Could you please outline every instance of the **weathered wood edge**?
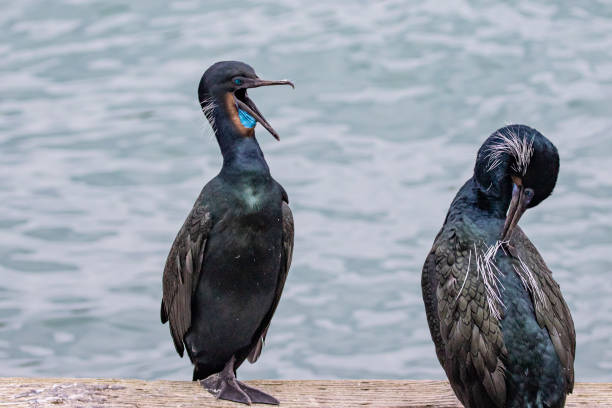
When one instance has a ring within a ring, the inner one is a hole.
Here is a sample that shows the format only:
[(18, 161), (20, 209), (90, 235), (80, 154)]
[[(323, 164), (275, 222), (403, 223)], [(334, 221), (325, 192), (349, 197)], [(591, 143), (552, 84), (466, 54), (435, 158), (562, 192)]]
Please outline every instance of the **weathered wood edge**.
[[(0, 378), (0, 407), (158, 407), (196, 407), (200, 408), (215, 407), (239, 407), (243, 405), (216, 400), (196, 383), (184, 381), (149, 381), (126, 379), (52, 378)], [(382, 380), (257, 380), (250, 383), (265, 390), (280, 399), (282, 407), (290, 408), (319, 407), (350, 408), (359, 407), (388, 408), (414, 408), (429, 407), (452, 408), (461, 407), (446, 381)], [(612, 383), (577, 383), (573, 394), (569, 396), (566, 407), (612, 407)]]

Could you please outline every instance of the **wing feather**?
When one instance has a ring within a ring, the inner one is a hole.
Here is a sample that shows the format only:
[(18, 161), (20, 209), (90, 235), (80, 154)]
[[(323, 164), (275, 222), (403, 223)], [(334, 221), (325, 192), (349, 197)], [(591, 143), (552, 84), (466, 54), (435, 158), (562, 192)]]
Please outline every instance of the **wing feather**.
[(574, 365), (576, 341), (574, 323), (569, 308), (562, 295), (559, 285), (553, 278), (552, 273), (535, 247), (518, 226), (513, 234), (511, 243), (515, 246), (518, 255), (532, 272), (543, 294), (543, 301), (532, 295), (532, 302), (536, 305), (535, 309), (536, 319), (540, 327), (546, 328), (565, 372), (566, 384), (566, 391), (571, 394), (574, 384)]
[(201, 201), (199, 199), (196, 205), (187, 218), (178, 233), (170, 250), (163, 273), (163, 294), (160, 313), (162, 323), (169, 321), (170, 330), (177, 353), (182, 357), (184, 352), (184, 336), (190, 327), (191, 323), (191, 299), (197, 285), (202, 267), (206, 243), (212, 224), (211, 215), (207, 208), (197, 204)]
[(504, 360), (507, 353), (504, 343), (499, 322), (488, 310), (486, 295), (482, 281), (478, 279), (478, 274), (473, 254), (467, 245), (463, 245), (453, 229), (443, 230), (438, 235), (423, 268), (422, 285), (430, 329), (438, 357), (459, 399), (467, 406), (484, 402), (491, 407), (503, 407), (506, 399), (505, 369)]

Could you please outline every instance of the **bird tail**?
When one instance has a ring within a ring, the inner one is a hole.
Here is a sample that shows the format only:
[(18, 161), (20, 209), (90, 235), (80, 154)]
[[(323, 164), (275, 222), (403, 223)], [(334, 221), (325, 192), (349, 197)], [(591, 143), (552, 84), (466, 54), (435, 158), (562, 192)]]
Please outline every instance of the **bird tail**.
[(201, 379), (203, 379), (206, 377), (202, 376), (202, 375), (198, 365), (195, 365), (194, 368), (192, 381), (197, 381)]
[(204, 379), (215, 373), (215, 370), (211, 371), (211, 370), (201, 366), (195, 363), (194, 368), (192, 381), (196, 381)]
[(162, 299), (160, 311), (160, 316), (162, 324), (165, 324), (168, 320), (168, 316), (166, 312), (163, 300)]

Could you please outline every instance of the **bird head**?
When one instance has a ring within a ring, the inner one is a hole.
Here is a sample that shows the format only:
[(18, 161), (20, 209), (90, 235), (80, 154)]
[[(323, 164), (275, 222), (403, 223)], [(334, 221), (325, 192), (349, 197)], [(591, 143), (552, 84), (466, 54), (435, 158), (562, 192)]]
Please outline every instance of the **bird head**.
[(506, 215), (501, 241), (508, 240), (519, 220), (527, 208), (535, 207), (551, 194), (555, 186), (559, 170), (559, 156), (556, 148), (553, 143), (536, 130), (524, 125), (509, 125), (494, 132), (485, 142), (479, 151), (475, 169), (475, 176), (480, 185), (484, 187), (503, 186), (499, 189), (493, 188), (497, 193)]
[(257, 121), (265, 128), (279, 141), (279, 135), (266, 120), (260, 112), (255, 104), (248, 96), (247, 89), (265, 86), (280, 85), (289, 85), (294, 88), (293, 83), (287, 80), (270, 81), (260, 79), (251, 66), (242, 62), (234, 61), (222, 61), (214, 64), (207, 69), (201, 79), (198, 91), (199, 100), (205, 115), (214, 129), (217, 112), (223, 111), (236, 129), (245, 136), (252, 136)]

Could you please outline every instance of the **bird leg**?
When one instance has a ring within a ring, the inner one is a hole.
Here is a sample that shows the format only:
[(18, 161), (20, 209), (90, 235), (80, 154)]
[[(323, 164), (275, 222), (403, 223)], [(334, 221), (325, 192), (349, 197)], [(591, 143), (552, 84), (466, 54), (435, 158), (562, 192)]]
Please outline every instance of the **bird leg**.
[(280, 401), (266, 393), (237, 380), (235, 374), (235, 357), (233, 356), (226, 364), (223, 370), (200, 381), (201, 385), (218, 399), (228, 400), (249, 405), (256, 403), (278, 405)]

